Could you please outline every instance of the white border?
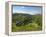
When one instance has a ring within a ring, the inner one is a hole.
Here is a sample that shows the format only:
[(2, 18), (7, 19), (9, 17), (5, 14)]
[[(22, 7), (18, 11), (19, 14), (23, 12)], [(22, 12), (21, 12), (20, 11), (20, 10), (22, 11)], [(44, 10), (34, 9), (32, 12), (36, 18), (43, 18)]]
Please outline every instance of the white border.
[[(34, 33), (32, 34), (37, 33), (44, 33), (44, 26), (45, 28), (44, 24), (44, 20), (45, 22), (44, 17), (45, 19), (44, 12), (44, 4), (40, 3), (28, 3), (24, 2), (26, 3), (22, 2), (24, 3), (20, 2), (9, 2), (9, 35), (19, 35), (23, 34), (21, 35), (26, 34), (30, 34)], [(11, 24), (12, 20), (11, 21), (12, 17), (12, 14), (11, 9), (11, 5), (24, 5), (35, 6), (42, 6), (43, 8), (42, 19), (42, 23), (43, 27), (42, 25), (42, 31), (36, 31), (24, 32), (11, 32), (11, 26), (12, 22)]]

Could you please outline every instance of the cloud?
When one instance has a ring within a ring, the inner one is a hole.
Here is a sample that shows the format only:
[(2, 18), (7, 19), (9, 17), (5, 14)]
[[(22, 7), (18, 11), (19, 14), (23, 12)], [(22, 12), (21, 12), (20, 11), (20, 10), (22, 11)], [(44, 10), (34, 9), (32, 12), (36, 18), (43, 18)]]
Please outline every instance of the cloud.
[(33, 12), (29, 12), (23, 11), (17, 11), (13, 13), (22, 13), (26, 14), (35, 15)]

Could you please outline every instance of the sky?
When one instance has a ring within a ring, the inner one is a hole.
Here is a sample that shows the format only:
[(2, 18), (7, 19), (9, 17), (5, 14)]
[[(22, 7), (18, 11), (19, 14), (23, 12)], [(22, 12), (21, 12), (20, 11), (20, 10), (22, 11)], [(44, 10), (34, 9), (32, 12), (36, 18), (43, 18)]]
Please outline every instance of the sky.
[(41, 14), (42, 7), (40, 6), (26, 6), (22, 5), (24, 6), (18, 5), (13, 5), (13, 13), (21, 13), (32, 14), (32, 15), (37, 14)]

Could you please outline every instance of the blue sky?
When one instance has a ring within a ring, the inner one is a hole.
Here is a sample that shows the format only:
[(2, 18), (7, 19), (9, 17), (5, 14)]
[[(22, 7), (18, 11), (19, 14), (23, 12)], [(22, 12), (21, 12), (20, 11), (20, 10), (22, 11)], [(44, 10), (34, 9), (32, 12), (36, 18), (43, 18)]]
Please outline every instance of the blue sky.
[(42, 7), (40, 6), (23, 6), (13, 5), (13, 13), (22, 13), (33, 14), (31, 15), (36, 14), (41, 14), (41, 11)]

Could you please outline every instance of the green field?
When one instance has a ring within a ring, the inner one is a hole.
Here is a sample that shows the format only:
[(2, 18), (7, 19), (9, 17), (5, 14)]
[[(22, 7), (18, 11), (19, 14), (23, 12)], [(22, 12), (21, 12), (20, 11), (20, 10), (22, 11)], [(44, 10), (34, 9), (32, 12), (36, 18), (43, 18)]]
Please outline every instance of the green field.
[(18, 13), (16, 13), (12, 15), (12, 32), (16, 32), (27, 31), (38, 31), (42, 30), (42, 15), (38, 14), (34, 15), (26, 14)]

